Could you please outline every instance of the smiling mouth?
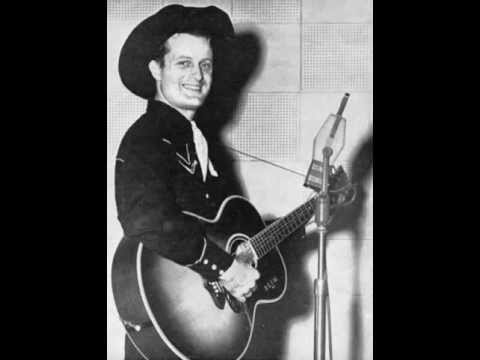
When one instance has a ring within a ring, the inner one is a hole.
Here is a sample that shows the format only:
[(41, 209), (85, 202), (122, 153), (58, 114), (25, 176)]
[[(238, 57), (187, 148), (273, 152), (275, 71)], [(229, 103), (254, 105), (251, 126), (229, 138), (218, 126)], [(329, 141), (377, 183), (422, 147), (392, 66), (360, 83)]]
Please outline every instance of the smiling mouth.
[(188, 90), (198, 92), (200, 92), (202, 87), (201, 86), (201, 85), (184, 84), (183, 83), (183, 87)]

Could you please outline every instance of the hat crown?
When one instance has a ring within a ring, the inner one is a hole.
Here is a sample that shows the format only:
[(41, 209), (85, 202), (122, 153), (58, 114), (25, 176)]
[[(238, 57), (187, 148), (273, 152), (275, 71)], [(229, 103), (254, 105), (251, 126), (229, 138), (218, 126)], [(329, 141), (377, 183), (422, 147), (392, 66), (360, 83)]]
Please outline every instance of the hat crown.
[(213, 6), (203, 7), (189, 7), (175, 4), (166, 6), (153, 15), (143, 21), (136, 27), (147, 26), (153, 36), (157, 35), (164, 41), (172, 35), (176, 33), (189, 32), (202, 32), (213, 37), (229, 37), (234, 35), (234, 29), (229, 17), (226, 13), (217, 7)]

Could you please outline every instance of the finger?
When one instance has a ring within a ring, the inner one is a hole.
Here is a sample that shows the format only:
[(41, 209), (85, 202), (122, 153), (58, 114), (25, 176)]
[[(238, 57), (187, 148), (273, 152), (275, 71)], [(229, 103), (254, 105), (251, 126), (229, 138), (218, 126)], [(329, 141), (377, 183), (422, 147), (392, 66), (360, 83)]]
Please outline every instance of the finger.
[(256, 290), (257, 289), (256, 285), (254, 286), (251, 288), (250, 287), (249, 293), (253, 294)]
[(222, 286), (230, 292), (236, 291), (238, 289), (242, 288), (242, 284), (241, 284), (237, 281), (232, 280), (228, 281), (222, 281)]
[(243, 286), (242, 288), (246, 289), (246, 291), (254, 291), (256, 288), (256, 282), (249, 282), (249, 283)]
[(236, 299), (243, 303), (246, 301), (246, 297), (244, 296), (235, 296)]
[(247, 294), (247, 293), (251, 292), (251, 291), (253, 287), (251, 286), (244, 286), (240, 287), (236, 289), (235, 289), (238, 294), (243, 295)]

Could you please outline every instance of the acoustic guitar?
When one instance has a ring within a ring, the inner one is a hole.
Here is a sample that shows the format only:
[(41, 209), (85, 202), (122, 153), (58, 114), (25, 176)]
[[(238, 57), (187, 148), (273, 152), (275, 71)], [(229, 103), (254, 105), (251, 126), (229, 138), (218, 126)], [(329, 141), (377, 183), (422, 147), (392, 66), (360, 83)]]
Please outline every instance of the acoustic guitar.
[[(133, 241), (123, 238), (115, 253), (112, 268), (112, 284), (115, 303), (128, 337), (140, 354), (147, 360), (166, 359), (186, 359), (213, 360), (240, 359), (246, 352), (251, 341), (255, 322), (255, 316), (258, 305), (272, 303), (281, 299), (287, 288), (287, 273), (284, 261), (277, 245), (306, 224), (312, 216), (319, 193), (315, 195), (287, 215), (266, 226), (257, 210), (248, 200), (240, 196), (230, 196), (223, 201), (215, 217), (208, 219), (193, 213), (183, 212), (204, 222), (208, 239), (233, 255), (240, 244), (247, 245), (256, 255), (256, 266), (261, 276), (257, 281), (257, 288), (245, 303), (238, 302), (216, 282), (207, 282), (197, 273), (187, 267), (179, 265)], [(334, 206), (345, 201), (341, 192), (348, 180), (341, 167), (330, 179), (330, 204)]]

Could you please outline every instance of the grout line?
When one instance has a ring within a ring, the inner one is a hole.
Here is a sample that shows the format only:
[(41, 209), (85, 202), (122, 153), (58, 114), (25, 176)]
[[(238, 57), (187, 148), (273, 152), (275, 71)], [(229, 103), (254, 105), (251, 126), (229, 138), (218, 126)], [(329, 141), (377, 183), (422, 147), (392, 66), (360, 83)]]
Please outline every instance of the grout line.
[[(246, 25), (296, 25), (300, 24), (300, 21), (290, 22), (261, 22), (263, 21), (257, 22), (245, 21), (245, 22), (232, 19), (233, 24)], [(371, 22), (332, 22), (333, 23), (327, 22), (303, 22), (303, 18), (301, 21), (302, 26), (303, 25), (373, 25), (373, 23)]]
[(300, 45), (299, 43), (299, 89), (297, 101), (298, 105), (297, 125), (296, 154), (295, 158), (298, 161), (301, 148), (302, 123), (303, 117), (302, 97), (301, 95), (303, 91), (303, 45), (304, 47), (303, 38), (303, 0), (299, 0), (300, 5), (299, 38)]
[[(253, 91), (248, 91), (248, 94), (262, 95), (277, 94), (282, 94), (289, 95), (300, 94), (307, 93), (305, 94), (316, 93), (344, 93), (346, 89), (339, 89), (341, 88), (336, 89), (332, 88), (333, 89), (306, 89), (298, 91), (257, 91), (259, 90)], [(371, 89), (363, 90), (353, 89), (352, 87), (351, 93), (371, 93), (374, 91)]]
[(303, 37), (303, 0), (300, 0), (300, 20), (299, 25), (300, 29), (299, 30), (299, 35), (300, 39), (299, 40), (300, 44), (299, 63), (299, 73), (300, 71), (299, 78), (299, 91), (301, 92), (303, 89)]

